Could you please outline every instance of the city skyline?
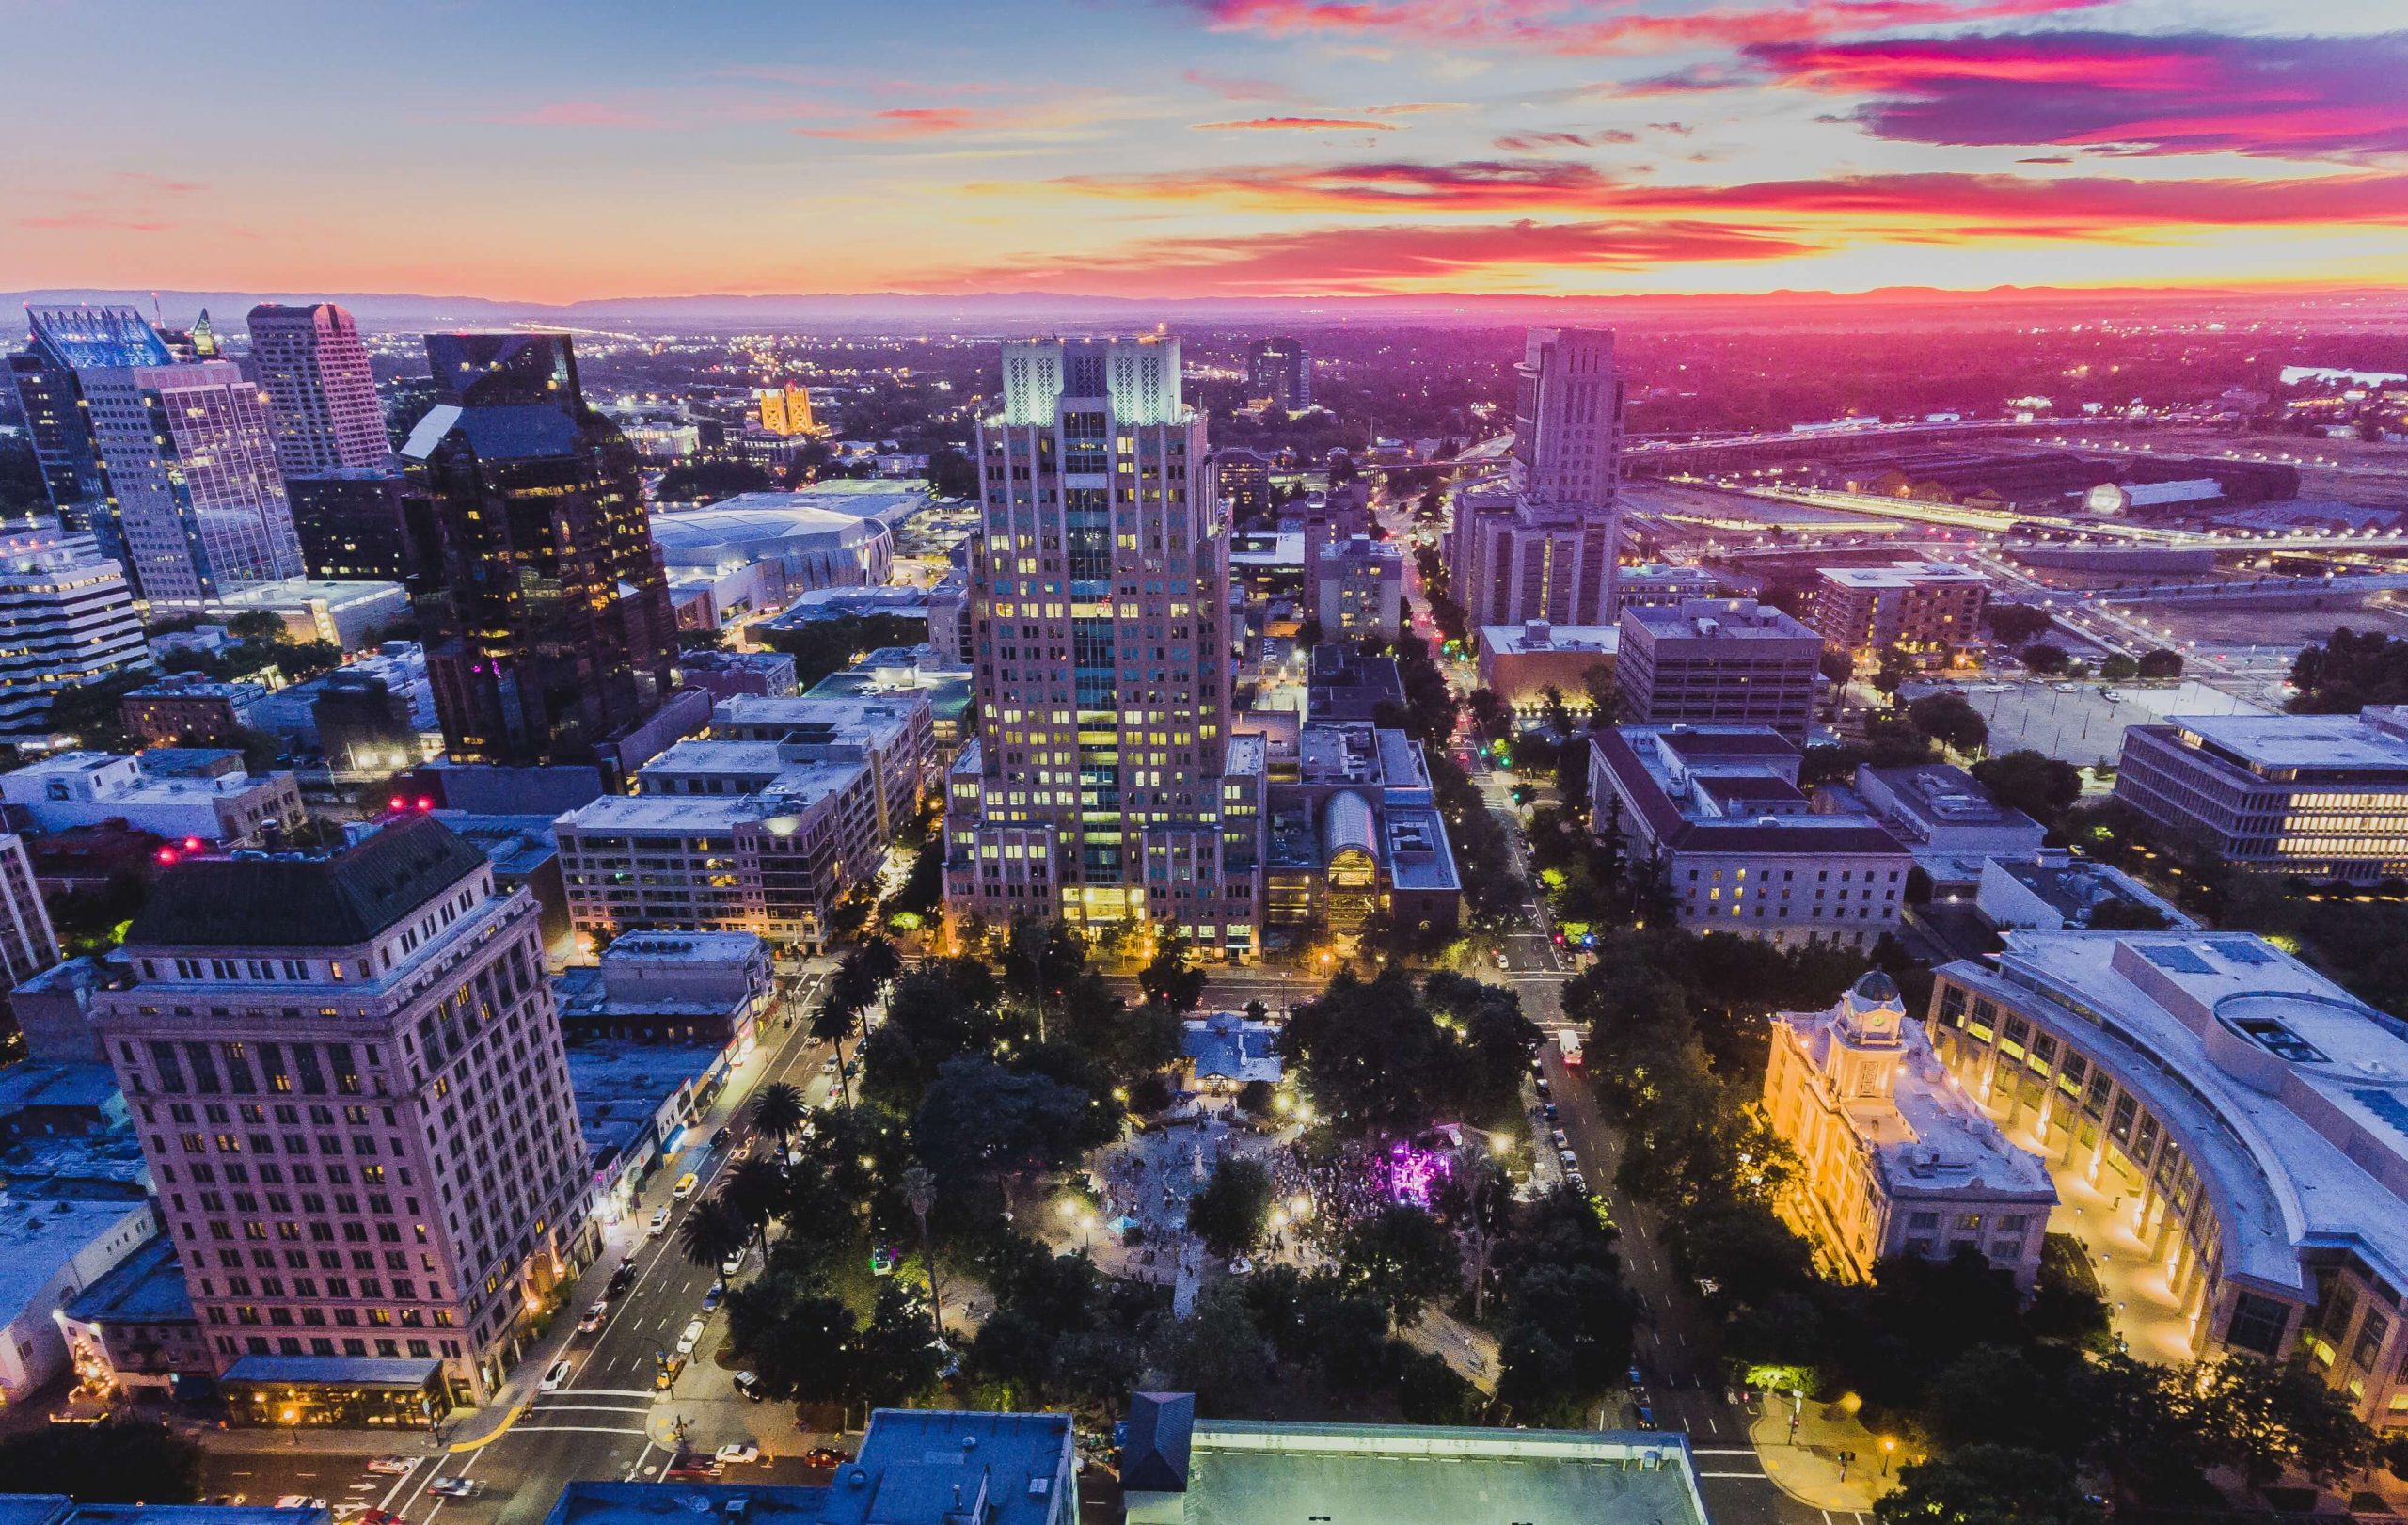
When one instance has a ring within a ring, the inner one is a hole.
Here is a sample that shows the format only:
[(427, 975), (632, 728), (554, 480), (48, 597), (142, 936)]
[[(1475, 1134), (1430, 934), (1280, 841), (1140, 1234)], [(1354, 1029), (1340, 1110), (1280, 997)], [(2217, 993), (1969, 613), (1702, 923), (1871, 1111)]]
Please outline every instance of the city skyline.
[[(428, 26), (376, 7), (329, 16), (265, 3), (201, 18), (166, 14), (110, 42), (118, 66), (165, 78), (204, 65), (239, 34), (246, 71), (276, 87), (198, 92), (180, 103), (176, 133), (84, 108), (75, 71), (39, 71), (22, 86), (28, 151), (11, 155), (0, 287), (421, 293), (542, 303), (689, 294), (1030, 293), (1141, 299), (1861, 291), (1893, 287), (2391, 285), (2408, 249), (2408, 40), (2374, 0), (2322, 7), (2311, 30), (2267, 4), (2141, 0), (1893, 0), (1750, 9), (1707, 4), (1394, 0), (1101, 0), (1080, 8), (927, 4), (796, 19), (744, 3), (687, 16), (624, 5), (452, 12)], [(13, 8), (10, 27), (25, 56), (65, 56), (89, 19), (71, 8)]]

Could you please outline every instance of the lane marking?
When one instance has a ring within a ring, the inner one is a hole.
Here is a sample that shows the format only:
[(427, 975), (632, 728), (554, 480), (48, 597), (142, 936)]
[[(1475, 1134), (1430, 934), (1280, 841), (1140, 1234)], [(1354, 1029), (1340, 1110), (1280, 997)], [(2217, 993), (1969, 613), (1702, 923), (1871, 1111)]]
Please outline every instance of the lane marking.
[(539, 1433), (588, 1433), (619, 1435), (648, 1436), (646, 1429), (580, 1425), (552, 1425), (520, 1424), (515, 1431), (519, 1434)]

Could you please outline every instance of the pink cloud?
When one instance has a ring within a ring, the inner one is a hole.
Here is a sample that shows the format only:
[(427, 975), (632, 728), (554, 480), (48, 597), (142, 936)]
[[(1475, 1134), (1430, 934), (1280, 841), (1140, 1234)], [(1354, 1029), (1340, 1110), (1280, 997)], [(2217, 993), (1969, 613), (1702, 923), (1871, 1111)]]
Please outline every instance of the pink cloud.
[(1368, 119), (1293, 116), (1275, 116), (1248, 119), (1196, 123), (1192, 128), (1197, 131), (1326, 131), (1355, 130), (1391, 132), (1398, 130), (1393, 123)]
[(996, 129), (1022, 124), (1023, 114), (1012, 110), (958, 106), (893, 108), (872, 112), (864, 120), (848, 126), (794, 129), (802, 135), (829, 139), (869, 142), (905, 141)]
[(1794, 42), (1901, 26), (1945, 24), (2084, 10), (2110, 0), (1806, 0), (1787, 6), (1734, 5), (1687, 12), (1621, 11), (1604, 15), (1579, 0), (1191, 0), (1217, 28), (1279, 35), (1330, 35), (1385, 38), (1443, 46), (1523, 49), (1563, 55), (1628, 53), (1694, 45)]

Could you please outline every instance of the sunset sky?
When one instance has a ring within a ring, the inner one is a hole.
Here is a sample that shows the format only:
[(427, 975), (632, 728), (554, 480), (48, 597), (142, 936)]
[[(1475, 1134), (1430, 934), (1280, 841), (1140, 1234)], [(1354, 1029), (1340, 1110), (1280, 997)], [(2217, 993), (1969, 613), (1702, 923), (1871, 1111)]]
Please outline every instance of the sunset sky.
[(992, 3), (656, 0), (125, 4), (0, 0), (10, 127), (0, 171), (0, 286), (431, 293), (535, 300), (714, 293), (1045, 291), (1148, 297), (1474, 292), (1592, 294), (2018, 285), (2397, 284), (2408, 278), (2408, 39), (2398, 0), (996, 0)]

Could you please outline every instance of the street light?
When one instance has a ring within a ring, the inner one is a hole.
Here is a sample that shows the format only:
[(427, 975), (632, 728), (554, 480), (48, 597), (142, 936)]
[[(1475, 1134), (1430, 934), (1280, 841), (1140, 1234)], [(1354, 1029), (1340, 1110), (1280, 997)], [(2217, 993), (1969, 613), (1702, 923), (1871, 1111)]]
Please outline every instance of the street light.
[(1879, 1442), (1883, 1455), (1882, 1473), (1885, 1477), (1889, 1475), (1892, 1455), (1895, 1448), (1895, 1442), (1893, 1438), (1883, 1437)]

